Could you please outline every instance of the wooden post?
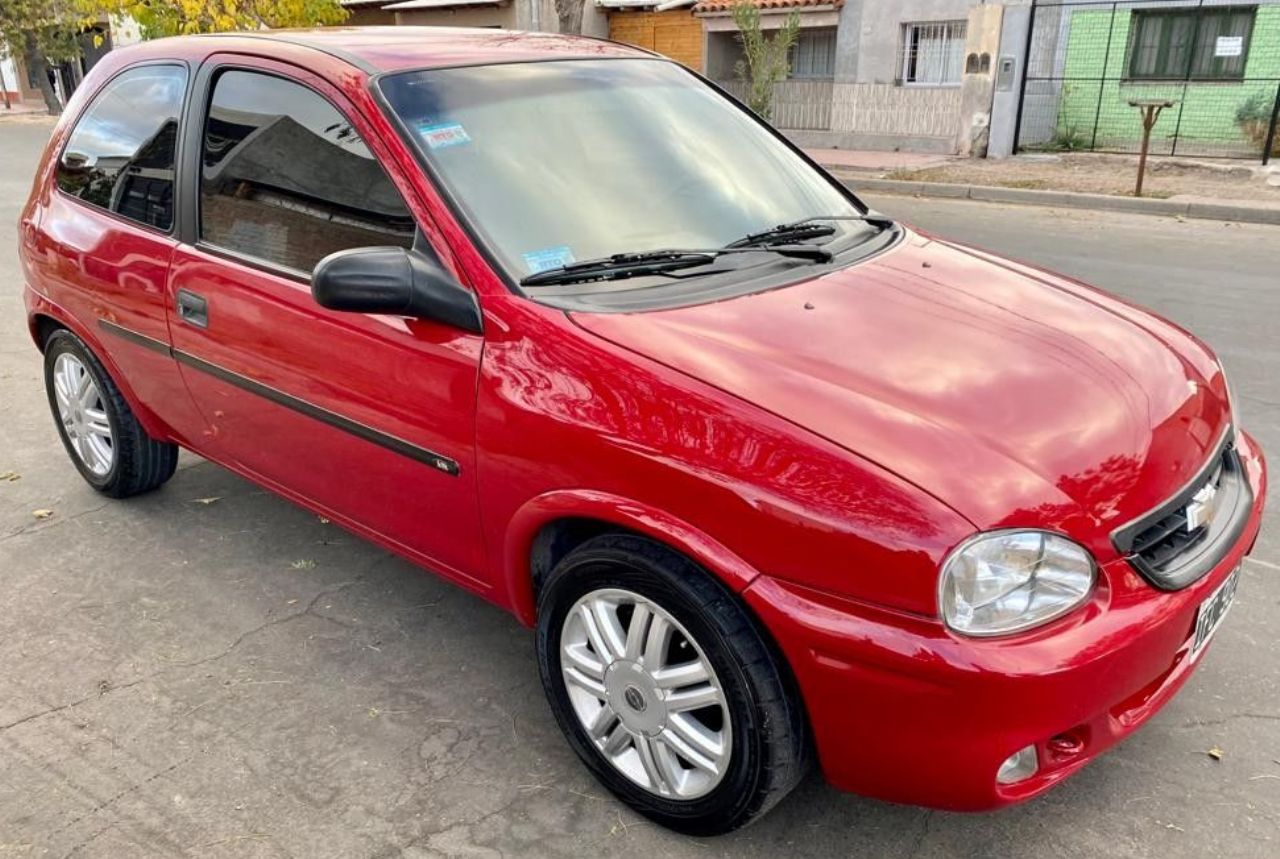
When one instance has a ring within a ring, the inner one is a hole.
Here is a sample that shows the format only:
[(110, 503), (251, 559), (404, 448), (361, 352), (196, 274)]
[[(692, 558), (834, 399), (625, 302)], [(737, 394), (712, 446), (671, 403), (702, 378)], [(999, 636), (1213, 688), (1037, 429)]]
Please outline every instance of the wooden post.
[(1142, 117), (1143, 132), (1134, 197), (1142, 197), (1146, 167), (1148, 158), (1151, 133), (1158, 120), (1163, 109), (1167, 107), (1173, 107), (1174, 101), (1154, 101), (1132, 100), (1128, 104), (1138, 108)]

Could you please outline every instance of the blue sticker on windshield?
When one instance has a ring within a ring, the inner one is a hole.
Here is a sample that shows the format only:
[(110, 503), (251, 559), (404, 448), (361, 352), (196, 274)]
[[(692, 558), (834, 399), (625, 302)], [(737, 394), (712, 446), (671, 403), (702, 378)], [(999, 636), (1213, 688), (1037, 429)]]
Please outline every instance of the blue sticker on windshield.
[(573, 263), (575, 259), (568, 246), (560, 246), (523, 253), (523, 259), (530, 272), (534, 274), (553, 269)]
[(429, 148), (434, 150), (469, 143), (471, 139), (461, 124), (457, 123), (451, 123), (435, 124), (423, 123), (418, 126), (418, 132)]

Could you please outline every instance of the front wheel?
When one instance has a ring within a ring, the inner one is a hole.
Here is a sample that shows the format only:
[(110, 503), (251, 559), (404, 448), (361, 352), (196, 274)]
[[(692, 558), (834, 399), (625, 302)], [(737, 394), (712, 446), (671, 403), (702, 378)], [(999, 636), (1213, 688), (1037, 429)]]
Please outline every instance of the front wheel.
[(540, 594), (537, 646), (543, 684), (558, 722), (578, 755), (603, 783), (632, 808), (667, 827), (691, 834), (710, 835), (732, 831), (764, 813), (793, 788), (806, 770), (808, 755), (805, 721), (793, 683), (742, 606), (725, 587), (687, 559), (651, 541), (628, 535), (608, 535), (588, 541), (565, 557), (550, 574)]

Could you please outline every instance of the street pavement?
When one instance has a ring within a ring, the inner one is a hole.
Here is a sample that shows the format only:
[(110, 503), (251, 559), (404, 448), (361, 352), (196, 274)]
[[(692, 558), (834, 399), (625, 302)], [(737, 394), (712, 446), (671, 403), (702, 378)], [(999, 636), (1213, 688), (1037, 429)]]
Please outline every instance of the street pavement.
[[(540, 693), (530, 634), (505, 614), (211, 464), (185, 454), (177, 477), (156, 493), (124, 502), (102, 499), (80, 480), (59, 444), (40, 383), (40, 362), (25, 329), (15, 251), (17, 215), (48, 124), (0, 121), (0, 470), (20, 477), (0, 482), (0, 856), (521, 856), (1268, 857), (1280, 855), (1280, 526), (1274, 505), (1253, 558), (1245, 567), (1237, 603), (1194, 678), (1142, 731), (1045, 797), (999, 814), (959, 815), (895, 806), (835, 792), (814, 775), (759, 824), (724, 838), (696, 841), (655, 828), (605, 795), (563, 743)], [(1244, 423), (1280, 463), (1280, 228), (882, 196), (873, 205), (922, 227), (1089, 280), (1168, 315), (1216, 347), (1230, 372)], [(876, 707), (850, 689), (849, 707)]]

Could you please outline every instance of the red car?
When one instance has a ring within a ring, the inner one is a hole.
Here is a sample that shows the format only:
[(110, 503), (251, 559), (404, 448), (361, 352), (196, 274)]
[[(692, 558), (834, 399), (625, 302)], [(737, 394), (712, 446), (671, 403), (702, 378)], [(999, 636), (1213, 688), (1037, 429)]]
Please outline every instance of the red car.
[(508, 32), (399, 28), (174, 38), (112, 52), (91, 72), (53, 134), (20, 223), (29, 330), (44, 355), (49, 402), (70, 458), (93, 488), (117, 498), (157, 488), (173, 474), (179, 446), (190, 449), (456, 582), (534, 626), (542, 680), (554, 715), (580, 759), (626, 803), (663, 824), (689, 833), (723, 833), (763, 813), (795, 786), (814, 756), (834, 786), (886, 799), (952, 809), (991, 809), (1041, 794), (1138, 728), (1186, 681), (1232, 601), (1240, 564), (1257, 536), (1266, 484), (1263, 454), (1234, 419), (1226, 378), (1210, 349), (1173, 324), (1079, 283), (920, 233), (872, 211), (763, 122), (686, 68), (636, 49), (597, 40)]

